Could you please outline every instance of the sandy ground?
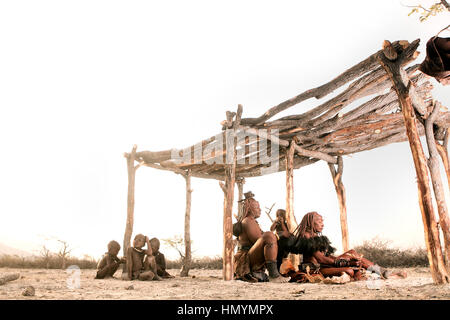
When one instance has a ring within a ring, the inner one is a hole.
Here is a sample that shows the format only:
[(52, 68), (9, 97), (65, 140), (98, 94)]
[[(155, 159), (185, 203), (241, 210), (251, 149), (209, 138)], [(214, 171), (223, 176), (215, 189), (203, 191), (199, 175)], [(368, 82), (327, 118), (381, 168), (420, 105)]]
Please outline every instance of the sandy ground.
[[(413, 268), (403, 269), (409, 274), (407, 279), (371, 280), (338, 284), (257, 283), (253, 284), (240, 281), (221, 281), (221, 270), (191, 270), (188, 278), (178, 277), (161, 281), (142, 282), (138, 281), (123, 281), (118, 279), (94, 280), (95, 270), (79, 270), (72, 274), (62, 270), (26, 269), (0, 268), (0, 274), (19, 272), (22, 278), (0, 286), (0, 300), (13, 299), (83, 299), (87, 300), (98, 299), (199, 299), (264, 299), (306, 299), (311, 300), (322, 299), (433, 299), (450, 300), (450, 285), (437, 286), (433, 284), (428, 268)], [(33, 286), (35, 290), (35, 296), (23, 296), (22, 292), (26, 286)], [(178, 270), (167, 270), (174, 275), (179, 275)], [(120, 278), (121, 270), (116, 275)], [(75, 275), (79, 271), (79, 278)]]

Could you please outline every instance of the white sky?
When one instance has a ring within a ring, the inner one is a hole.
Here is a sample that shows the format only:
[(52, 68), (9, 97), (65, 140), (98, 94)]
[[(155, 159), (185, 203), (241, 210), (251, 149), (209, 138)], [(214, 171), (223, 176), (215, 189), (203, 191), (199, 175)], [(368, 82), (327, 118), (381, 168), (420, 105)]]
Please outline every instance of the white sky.
[[(98, 257), (105, 251), (107, 242), (114, 239), (122, 243), (125, 226), (127, 189), (126, 162), (122, 155), (137, 144), (139, 150), (160, 150), (185, 147), (220, 132), (226, 109), (234, 111), (239, 103), (244, 105), (244, 117), (256, 117), (271, 107), (306, 90), (326, 82), (381, 48), (382, 40), (421, 39), (419, 63), (424, 59), (426, 41), (449, 23), (450, 16), (447, 12), (420, 24), (417, 15), (408, 17), (409, 8), (402, 7), (400, 1), (260, 1), (4, 1), (0, 3), (0, 153), (0, 243), (31, 251), (42, 245), (49, 236), (65, 239), (74, 247), (77, 255), (88, 254)], [(422, 221), (418, 205), (414, 168), (408, 144), (401, 143), (344, 158), (344, 182), (347, 193), (348, 219), (351, 246), (379, 235), (400, 246), (424, 246)], [(142, 167), (137, 173), (136, 187), (135, 232), (165, 238), (183, 234), (185, 195), (184, 179), (178, 175)], [(307, 211), (316, 210), (325, 217), (325, 232), (337, 247), (341, 248), (338, 204), (327, 165), (321, 162), (295, 171), (295, 211), (298, 221)], [(222, 251), (222, 224), (223, 194), (217, 181), (194, 179), (192, 201), (192, 236), (195, 255), (220, 255)], [(248, 179), (245, 190), (253, 190), (263, 209), (276, 201), (276, 208), (285, 207), (285, 173), (279, 173), (260, 178)], [(434, 96), (446, 105), (450, 105), (450, 91), (435, 82)], [(297, 113), (320, 102), (311, 99), (280, 114)], [(263, 213), (260, 223), (267, 230), (270, 222)], [(168, 257), (176, 257), (176, 252), (163, 248)], [(435, 1), (421, 1), (429, 5)]]

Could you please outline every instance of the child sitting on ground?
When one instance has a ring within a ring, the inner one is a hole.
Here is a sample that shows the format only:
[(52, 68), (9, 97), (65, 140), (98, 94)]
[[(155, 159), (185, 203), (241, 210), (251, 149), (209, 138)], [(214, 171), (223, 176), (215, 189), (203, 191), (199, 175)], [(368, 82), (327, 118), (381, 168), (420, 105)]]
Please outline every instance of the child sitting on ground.
[(166, 270), (166, 263), (164, 255), (160, 252), (159, 251), (160, 245), (160, 241), (156, 238), (151, 238), (150, 242), (152, 249), (153, 255), (155, 258), (157, 270), (157, 274), (163, 278), (174, 278), (174, 276), (170, 275)]
[(95, 279), (103, 279), (112, 277), (119, 267), (120, 263), (125, 263), (125, 258), (119, 259), (117, 256), (121, 248), (119, 243), (113, 240), (109, 242), (107, 248), (108, 248), (108, 252), (104, 254), (104, 255), (97, 265), (97, 273)]
[[(126, 271), (123, 275), (123, 279), (130, 280), (135, 280), (137, 279), (142, 281), (155, 280), (163, 280), (157, 275), (156, 264), (155, 259), (152, 253), (152, 250), (149, 239), (148, 237), (141, 234), (135, 236), (133, 243), (133, 247), (129, 247), (127, 251), (126, 266)], [(147, 250), (141, 249), (147, 244)]]

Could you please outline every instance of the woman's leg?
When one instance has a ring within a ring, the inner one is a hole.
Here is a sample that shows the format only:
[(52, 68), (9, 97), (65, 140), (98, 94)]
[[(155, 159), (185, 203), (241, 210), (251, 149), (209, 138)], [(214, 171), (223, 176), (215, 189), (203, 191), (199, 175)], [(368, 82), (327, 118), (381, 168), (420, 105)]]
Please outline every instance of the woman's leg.
[(366, 269), (375, 264), (369, 260), (364, 258), (358, 253), (355, 250), (351, 249), (342, 254), (343, 255), (338, 256), (338, 258), (355, 259), (356, 258), (360, 260), (361, 262), (361, 266)]
[(251, 270), (257, 270), (265, 266), (268, 268), (270, 281), (283, 282), (287, 282), (287, 280), (280, 275), (277, 268), (277, 256), (278, 250), (277, 239), (275, 235), (271, 232), (264, 232), (262, 237), (257, 240), (254, 245), (250, 248), (249, 253), (250, 264)]
[(249, 252), (250, 264), (252, 266), (262, 266), (267, 261), (276, 261), (278, 250), (277, 241), (276, 237), (273, 233), (269, 232), (265, 232), (262, 237), (257, 240), (254, 245), (250, 248)]
[(319, 272), (320, 271), (324, 277), (339, 276), (341, 276), (343, 272), (347, 273), (352, 279), (354, 276), (354, 272), (352, 268), (344, 267), (342, 268), (320, 268)]

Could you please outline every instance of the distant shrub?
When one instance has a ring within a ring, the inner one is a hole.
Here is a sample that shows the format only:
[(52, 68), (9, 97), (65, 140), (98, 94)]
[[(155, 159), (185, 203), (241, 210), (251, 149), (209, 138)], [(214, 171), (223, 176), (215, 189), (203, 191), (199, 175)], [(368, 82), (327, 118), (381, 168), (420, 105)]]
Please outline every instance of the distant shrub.
[[(405, 249), (401, 249), (390, 246), (390, 242), (379, 238), (365, 241), (360, 245), (353, 248), (366, 258), (384, 267), (426, 267), (429, 265), (427, 256), (427, 252), (425, 248)], [(21, 268), (38, 268), (61, 269), (62, 263), (61, 258), (53, 254), (46, 257), (24, 257), (8, 255), (0, 256), (0, 267)], [(222, 256), (193, 258), (191, 266), (191, 269), (210, 269), (221, 270), (223, 263)], [(76, 265), (81, 269), (96, 269), (97, 264), (97, 260), (88, 256), (81, 258), (68, 257), (66, 261), (66, 266)], [(181, 269), (182, 264), (180, 259), (176, 260), (166, 260), (167, 269)]]
[(390, 246), (390, 241), (377, 238), (368, 241), (364, 241), (361, 245), (354, 247), (355, 251), (363, 255), (367, 259), (384, 267), (426, 267), (429, 265), (426, 248), (417, 248), (401, 249)]
[[(38, 257), (34, 256), (30, 257), (22, 257), (15, 255), (2, 255), (0, 258), (0, 267), (19, 268), (30, 268), (57, 269), (61, 269), (62, 265), (61, 257), (54, 255), (45, 258), (43, 257)], [(97, 261), (91, 257), (78, 258), (72, 257), (66, 258), (66, 266), (77, 265), (81, 269), (95, 269), (97, 265)]]
[[(222, 257), (216, 256), (214, 257), (210, 257), (194, 258), (192, 261), (191, 265), (191, 269), (214, 269), (218, 270), (222, 269), (223, 263)], [(167, 269), (181, 269), (182, 264), (181, 259), (177, 259), (179, 260), (170, 260), (166, 261), (166, 265)]]
[[(55, 255), (48, 257), (39, 257), (35, 256), (29, 257), (22, 257), (15, 255), (4, 255), (0, 257), (0, 267), (40, 269), (61, 269), (62, 263), (61, 258)], [(195, 258), (192, 260), (191, 269), (222, 269), (222, 257), (216, 256), (214, 257), (209, 257)], [(77, 258), (71, 257), (66, 260), (66, 266), (76, 265), (81, 269), (96, 269), (98, 261), (91, 257), (87, 256), (83, 258)], [(176, 260), (166, 260), (167, 269), (181, 269), (182, 264), (180, 259)]]

